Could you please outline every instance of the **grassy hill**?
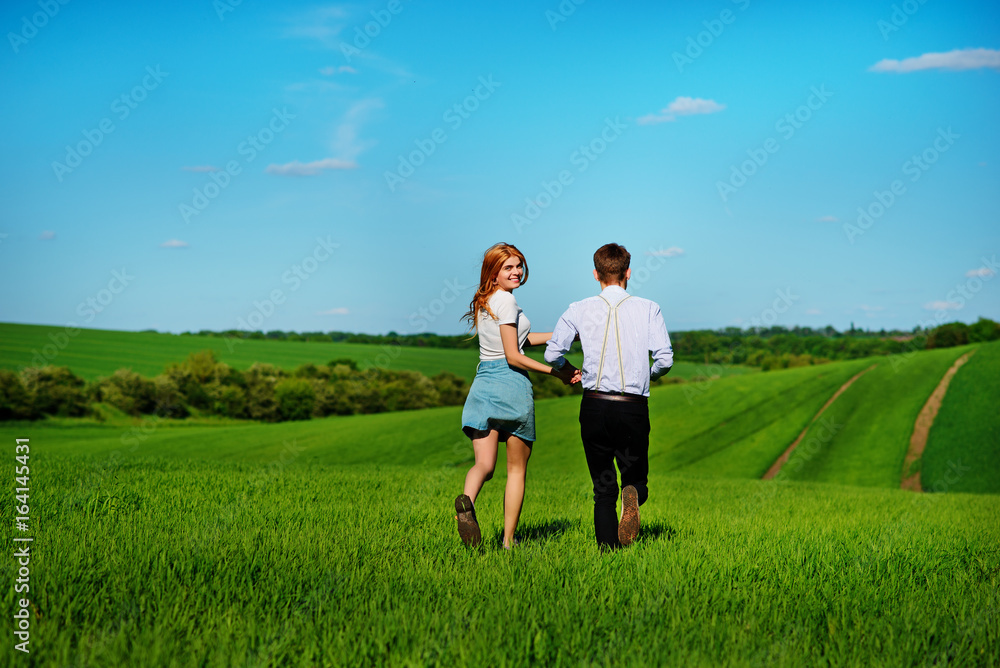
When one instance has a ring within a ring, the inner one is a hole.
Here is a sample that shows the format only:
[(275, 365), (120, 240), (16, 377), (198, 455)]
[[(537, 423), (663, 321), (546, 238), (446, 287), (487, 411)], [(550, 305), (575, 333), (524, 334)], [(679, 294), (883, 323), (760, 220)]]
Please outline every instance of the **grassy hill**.
[(930, 432), (921, 465), (922, 487), (932, 491), (943, 483), (948, 490), (1000, 494), (1000, 372), (1000, 342), (981, 345), (952, 380)]
[[(75, 335), (68, 336), (64, 327), (0, 323), (0, 367), (15, 370), (25, 366), (40, 366), (46, 363), (68, 367), (77, 375), (87, 380), (109, 375), (118, 368), (127, 367), (149, 378), (163, 372), (168, 363), (183, 361), (190, 353), (210, 349), (216, 352), (218, 360), (242, 371), (256, 362), (266, 362), (288, 370), (307, 363), (325, 364), (333, 359), (354, 359), (362, 369), (374, 366), (396, 370), (412, 370), (431, 376), (446, 370), (472, 381), (478, 361), (478, 350), (384, 346), (363, 344), (228, 339), (204, 336), (184, 336), (147, 332), (126, 332), (110, 330), (79, 329)], [(708, 367), (687, 362), (676, 362), (670, 377), (688, 379), (695, 376), (744, 374), (758, 371), (747, 367), (715, 365)], [(528, 354), (541, 360), (541, 349), (536, 349)], [(579, 365), (579, 356), (570, 356), (571, 361)]]
[[(902, 462), (917, 413), (950, 364), (968, 347), (922, 352), (907, 359), (868, 359), (723, 378), (711, 382), (654, 387), (650, 397), (651, 431), (650, 461), (653, 469), (704, 478), (759, 478), (845, 382), (859, 372), (875, 365), (831, 405), (821, 420), (813, 424), (784, 469), (783, 478), (898, 488)], [(13, 438), (24, 429), (45, 431), (47, 451), (58, 455), (82, 451), (102, 457), (113, 451), (172, 458), (208, 458), (232, 461), (270, 461), (284, 457), (285, 442), (295, 441), (296, 459), (327, 465), (373, 463), (440, 466), (471, 460), (471, 447), (460, 431), (461, 406), (418, 411), (352, 416), (279, 424), (218, 420), (175, 421), (151, 416), (139, 420), (121, 416), (105, 425), (94, 420), (53, 419), (40, 423), (0, 423), (0, 434)], [(578, 396), (536, 402), (537, 441), (532, 460), (559, 465), (563, 460), (574, 461), (579, 450)], [(972, 447), (984, 462), (997, 462), (989, 430), (997, 421), (985, 416), (975, 424), (985, 432), (971, 447), (967, 438), (949, 449), (940, 446), (945, 436), (935, 435), (934, 448), (953, 456)], [(978, 374), (997, 368), (993, 357), (1000, 344), (988, 344)], [(963, 491), (992, 491), (991, 487), (965, 484)], [(984, 398), (980, 412), (997, 404)], [(964, 411), (951, 420), (963, 424)], [(959, 409), (947, 403), (949, 413)]]
[(835, 482), (845, 484), (899, 488), (903, 463), (917, 415), (945, 373), (955, 360), (969, 350), (968, 346), (920, 352), (910, 357), (899, 357), (880, 361), (877, 367), (863, 376), (832, 404), (826, 413), (828, 419), (812, 426), (783, 469), (787, 479)]
[[(874, 360), (862, 360), (653, 389), (650, 500), (643, 508), (643, 535), (631, 549), (601, 556), (593, 541), (591, 486), (578, 437), (578, 397), (537, 402), (538, 439), (532, 456), (519, 544), (511, 554), (499, 549), (504, 471), (502, 462), (477, 502), (487, 540), (483, 550), (468, 551), (457, 541), (451, 505), (471, 460), (471, 446), (459, 430), (461, 407), (267, 424), (219, 420), (85, 419), (0, 424), (0, 438), (31, 438), (31, 534), (43, 549), (32, 563), (32, 658), (36, 665), (493, 665), (625, 663), (639, 665), (996, 665), (1000, 660), (1000, 495), (928, 494), (826, 483), (755, 481), (838, 387)], [(868, 372), (877, 381), (850, 398), (859, 381), (840, 397), (859, 419), (868, 417), (866, 401), (889, 407), (884, 434), (902, 432), (902, 416), (962, 350), (917, 354), (894, 374)], [(895, 436), (865, 442), (879, 476), (888, 475)], [(877, 419), (859, 432), (837, 429), (836, 438), (884, 428)], [(856, 471), (832, 457), (815, 459), (841, 471)], [(5, 522), (0, 538), (11, 544), (14, 527)], [(963, 369), (954, 382), (981, 383)], [(979, 374), (995, 370), (995, 359), (986, 356)], [(0, 659), (13, 663), (11, 643), (5, 644)], [(13, 590), (8, 587), (3, 602), (13, 610)], [(13, 559), (1, 567), (12, 582)]]
[[(549, 438), (535, 446), (518, 547), (509, 555), (498, 547), (504, 477), (502, 464), (477, 503), (487, 540), (484, 551), (464, 550), (454, 531), (451, 502), (461, 486), (469, 447), (456, 438), (456, 408), (267, 425), (147, 425), (150, 436), (131, 449), (133, 433), (123, 426), (2, 428), (3, 436), (31, 437), (33, 536), (45, 549), (32, 576), (34, 665), (494, 665), (624, 663), (647, 665), (995, 665), (1000, 659), (996, 598), (1000, 568), (1000, 496), (932, 495), (821, 484), (696, 479), (653, 466), (641, 540), (627, 551), (603, 556), (594, 548), (590, 483), (579, 447), (571, 438)], [(540, 401), (540, 423), (572, 418), (575, 399)], [(679, 399), (678, 388), (662, 388), (655, 394)], [(12, 525), (5, 523), (0, 539), (11, 541)], [(10, 642), (0, 652), (12, 663)], [(3, 574), (14, 578), (10, 559)]]

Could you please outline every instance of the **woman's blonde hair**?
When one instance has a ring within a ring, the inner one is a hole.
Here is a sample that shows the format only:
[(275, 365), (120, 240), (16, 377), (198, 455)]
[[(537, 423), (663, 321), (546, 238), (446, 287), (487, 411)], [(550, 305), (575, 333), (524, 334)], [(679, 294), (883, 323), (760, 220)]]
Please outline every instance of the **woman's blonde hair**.
[(528, 280), (528, 266), (524, 255), (513, 245), (501, 242), (493, 245), (485, 251), (482, 262), (480, 283), (476, 293), (471, 301), (469, 311), (462, 317), (469, 322), (471, 328), (478, 331), (478, 318), (480, 310), (484, 310), (492, 317), (496, 317), (489, 308), (488, 300), (498, 288), (495, 280), (500, 270), (509, 258), (516, 256), (520, 259), (523, 267), (523, 274), (519, 284), (523, 285)]

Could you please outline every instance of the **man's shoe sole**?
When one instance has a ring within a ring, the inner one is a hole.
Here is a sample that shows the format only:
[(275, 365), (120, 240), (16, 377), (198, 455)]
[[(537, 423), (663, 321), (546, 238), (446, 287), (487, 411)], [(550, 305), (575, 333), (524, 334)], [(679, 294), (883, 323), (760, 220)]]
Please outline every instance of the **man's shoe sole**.
[(629, 485), (623, 488), (622, 493), (622, 514), (618, 529), (618, 538), (620, 543), (624, 546), (628, 546), (637, 538), (640, 528), (638, 497), (637, 491), (634, 486)]
[(455, 509), (457, 513), (457, 524), (459, 534), (464, 544), (471, 547), (478, 546), (481, 542), (481, 532), (476, 518), (472, 501), (466, 494), (460, 494), (455, 501)]

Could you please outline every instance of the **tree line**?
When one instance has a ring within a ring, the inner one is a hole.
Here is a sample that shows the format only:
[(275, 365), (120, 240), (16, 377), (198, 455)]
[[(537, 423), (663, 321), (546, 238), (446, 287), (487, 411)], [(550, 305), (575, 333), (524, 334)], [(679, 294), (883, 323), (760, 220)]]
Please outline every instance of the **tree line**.
[[(430, 377), (414, 371), (372, 367), (361, 370), (353, 359), (336, 359), (324, 365), (304, 364), (289, 372), (268, 363), (256, 363), (242, 372), (218, 360), (213, 350), (191, 353), (183, 362), (170, 364), (163, 373), (149, 379), (125, 367), (89, 383), (64, 366), (26, 367), (19, 373), (0, 369), (0, 420), (33, 420), (48, 416), (77, 417), (105, 415), (99, 406), (105, 404), (132, 416), (149, 415), (174, 418), (212, 416), (273, 422), (339, 415), (365, 414), (463, 404), (470, 388), (467, 380), (447, 371)], [(539, 399), (579, 392), (579, 388), (567, 388), (559, 380), (543, 375), (533, 375), (534, 395)]]
[(959, 322), (944, 324), (928, 331), (916, 328), (910, 333), (895, 331), (868, 332), (852, 329), (842, 334), (830, 327), (824, 329), (772, 327), (766, 330), (745, 330), (734, 327), (718, 330), (704, 330), (680, 332), (670, 335), (676, 359), (714, 364), (739, 364), (759, 367), (765, 371), (775, 369), (884, 355), (903, 354), (927, 349), (942, 348), (1000, 339), (1000, 323), (981, 317), (976, 323), (969, 325)]
[[(353, 359), (335, 359), (324, 365), (306, 364), (290, 371), (259, 361), (243, 372), (217, 360), (213, 350), (191, 353), (185, 361), (169, 365), (165, 372), (151, 379), (125, 368), (88, 383), (64, 366), (26, 367), (19, 373), (0, 369), (0, 420), (34, 420), (48, 415), (75, 417), (104, 414), (98, 406), (105, 404), (132, 416), (145, 415), (179, 418), (204, 415), (272, 422), (338, 415), (365, 414), (463, 404), (470, 388), (467, 380), (447, 371), (429, 377), (414, 371), (375, 367), (360, 369)], [(951, 323), (910, 336), (830, 335), (805, 328), (778, 328), (752, 333), (738, 328), (681, 332), (672, 336), (675, 358), (709, 365), (738, 364), (760, 367), (763, 371), (880, 355), (891, 355), (1000, 339), (1000, 324), (984, 318), (973, 324)], [(581, 385), (567, 386), (548, 375), (531, 373), (536, 400), (581, 393)], [(684, 382), (668, 377), (654, 384)]]
[[(765, 370), (800, 364), (812, 364), (877, 355), (886, 355), (1000, 339), (1000, 325), (990, 319), (980, 318), (977, 323), (970, 325), (959, 322), (944, 324), (930, 331), (917, 326), (911, 330), (867, 330), (852, 328), (842, 332), (830, 326), (822, 328), (773, 326), (766, 328), (748, 328), (730, 327), (713, 330), (697, 330), (670, 332), (676, 359), (694, 362), (744, 364), (761, 367)], [(236, 337), (241, 339), (355, 343), (400, 346), (469, 349), (478, 347), (478, 339), (473, 335), (442, 335), (430, 333), (408, 334), (369, 334), (334, 331), (327, 332), (257, 331), (226, 330), (222, 331), (202, 330), (198, 332), (185, 332), (179, 336)], [(575, 343), (572, 352), (580, 352), (579, 343)]]

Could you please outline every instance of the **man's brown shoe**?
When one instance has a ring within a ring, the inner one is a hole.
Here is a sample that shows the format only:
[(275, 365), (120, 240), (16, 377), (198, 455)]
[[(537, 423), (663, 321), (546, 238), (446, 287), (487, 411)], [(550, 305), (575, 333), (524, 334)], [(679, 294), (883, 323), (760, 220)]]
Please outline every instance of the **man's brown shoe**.
[(633, 486), (629, 485), (622, 488), (622, 512), (618, 530), (618, 538), (620, 543), (624, 546), (628, 546), (635, 540), (639, 533), (640, 527), (640, 520), (637, 489)]

